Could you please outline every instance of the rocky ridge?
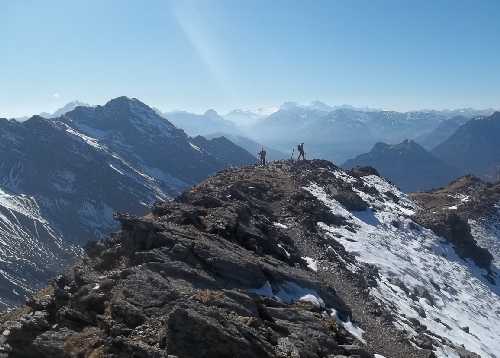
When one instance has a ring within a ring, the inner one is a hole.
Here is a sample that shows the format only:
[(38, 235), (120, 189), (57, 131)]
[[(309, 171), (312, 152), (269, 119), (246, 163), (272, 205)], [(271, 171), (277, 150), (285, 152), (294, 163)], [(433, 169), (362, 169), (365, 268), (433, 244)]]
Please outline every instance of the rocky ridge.
[[(224, 171), (185, 192), (174, 201), (157, 203), (149, 215), (140, 218), (121, 213), (116, 218), (121, 224), (121, 231), (104, 240), (90, 244), (82, 261), (57, 278), (45, 289), (28, 301), (26, 306), (1, 316), (0, 353), (7, 357), (335, 357), (445, 357), (448, 351), (461, 357), (479, 357), (467, 350), (473, 348), (488, 357), (489, 336), (473, 338), (466, 348), (453, 336), (440, 336), (437, 328), (423, 323), (427, 316), (430, 320), (433, 311), (443, 309), (433, 289), (396, 281), (403, 276), (393, 275), (390, 289), (399, 294), (406, 287), (408, 307), (404, 315), (388, 297), (377, 296), (388, 285), (384, 267), (368, 262), (361, 252), (352, 251), (350, 245), (379, 240), (376, 229), (388, 235), (384, 245), (398, 244), (397, 238), (402, 232), (415, 233), (415, 242), (423, 232), (428, 241), (436, 237), (411, 220), (415, 206), (408, 198), (377, 176), (373, 170), (361, 169), (347, 173), (327, 161), (278, 162), (266, 167), (249, 167)], [(388, 224), (383, 223), (386, 205), (395, 213)], [(488, 300), (487, 288), (480, 280), (472, 281)], [(441, 323), (454, 332), (458, 329), (444, 318)], [(449, 292), (442, 282), (436, 279), (443, 292)], [(467, 265), (452, 268), (466, 271)], [(470, 327), (471, 334), (478, 334), (474, 327)]]

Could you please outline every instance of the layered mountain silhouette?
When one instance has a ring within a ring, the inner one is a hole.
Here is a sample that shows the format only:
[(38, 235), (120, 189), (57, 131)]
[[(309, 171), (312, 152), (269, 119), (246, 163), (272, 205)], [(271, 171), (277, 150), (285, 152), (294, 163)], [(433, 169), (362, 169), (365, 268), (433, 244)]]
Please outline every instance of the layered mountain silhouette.
[(447, 121), (459, 115), (469, 119), (473, 115), (492, 113), (487, 111), (460, 110), (454, 111), (422, 111), (402, 112), (364, 109), (359, 109), (347, 106), (333, 107), (323, 104), (299, 105), (295, 103), (285, 103), (280, 109), (269, 116), (256, 122), (253, 126), (246, 128), (244, 134), (258, 142), (269, 144), (281, 151), (288, 152), (298, 143), (305, 142), (310, 157), (323, 158), (341, 163), (360, 154), (367, 152), (378, 142), (393, 144), (399, 143), (406, 139), (423, 139), (424, 145), (436, 145), (440, 138), (446, 139), (451, 133), (448, 127), (461, 121), (456, 119), (445, 125)]
[(413, 140), (406, 140), (398, 144), (392, 145), (381, 143), (377, 143), (370, 152), (360, 155), (353, 159), (345, 162), (343, 166), (349, 168), (368, 166), (372, 166), (378, 170), (382, 176), (386, 177), (403, 190), (407, 192), (427, 190), (445, 185), (460, 175), (460, 171), (437, 158)]
[(239, 132), (237, 126), (232, 122), (223, 118), (214, 109), (210, 109), (202, 114), (198, 114), (182, 111), (167, 112), (162, 115), (178, 127), (184, 129), (190, 136), (205, 135), (210, 135), (217, 132), (228, 133), (235, 133)]
[(435, 156), (448, 163), (460, 169), (465, 173), (470, 173), (490, 179), (495, 179), (499, 171), (500, 165), (500, 147), (499, 143), (500, 135), (500, 112), (496, 112), (488, 117), (482, 117), (469, 121), (463, 125), (450, 137), (445, 141), (434, 148), (432, 152)]
[(455, 131), (468, 121), (471, 119), (463, 116), (457, 116), (443, 121), (433, 130), (429, 133), (426, 133), (416, 138), (415, 141), (422, 145), (422, 146), (428, 150), (434, 149), (435, 147), (443, 142), (453, 135)]
[(3, 266), (0, 276), (11, 293), (2, 303), (6, 305), (21, 301), (26, 294), (43, 283), (78, 251), (78, 246), (88, 241), (101, 238), (117, 226), (112, 213), (124, 211), (143, 215), (153, 202), (173, 197), (186, 188), (227, 167), (255, 163), (255, 157), (225, 138), (205, 139), (201, 137), (191, 138), (139, 100), (121, 97), (110, 101), (103, 106), (89, 107), (79, 106), (61, 117), (50, 119), (36, 116), (24, 122), (0, 119), (0, 194), (0, 210), (8, 214), (0, 215), (0, 244), (3, 248), (0, 252), (0, 260)]

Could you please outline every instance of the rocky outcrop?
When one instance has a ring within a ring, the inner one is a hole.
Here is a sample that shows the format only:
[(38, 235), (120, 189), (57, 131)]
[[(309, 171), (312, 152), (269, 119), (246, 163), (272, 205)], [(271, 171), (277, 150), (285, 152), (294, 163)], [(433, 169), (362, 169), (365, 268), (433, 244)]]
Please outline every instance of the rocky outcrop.
[(425, 326), (410, 340), (406, 333), (395, 328), (392, 313), (370, 295), (370, 289), (377, 284), (378, 270), (370, 265), (354, 270), (349, 269), (357, 258), (327, 236), (319, 223), (353, 231), (357, 229), (342, 214), (334, 212), (309, 191), (304, 189), (312, 180), (355, 211), (368, 207), (363, 189), (382, 199), (387, 195), (354, 179), (341, 178), (337, 167), (326, 161), (298, 162), (278, 162), (266, 167), (247, 167), (236, 170), (226, 170), (185, 192), (174, 201), (157, 203), (150, 214), (144, 217), (116, 214), (122, 229), (107, 239), (88, 244), (84, 258), (27, 302), (26, 306), (0, 317), (0, 357), (187, 357), (319, 357), (373, 357), (376, 353), (388, 357), (434, 357), (433, 346), (437, 341), (425, 334)]
[(448, 213), (443, 213), (421, 212), (417, 220), (421, 225), (432, 229), (436, 234), (449, 240), (454, 245), (455, 249), (460, 256), (466, 258), (470, 258), (474, 260), (478, 266), (489, 270), (493, 258), (487, 249), (478, 246), (471, 233), (471, 229), (466, 220), (453, 211)]
[[(342, 319), (352, 318), (352, 311), (330, 283), (308, 267), (300, 243), (312, 227), (311, 216), (333, 224), (343, 222), (300, 188), (301, 178), (289, 164), (283, 163), (267, 168), (246, 168), (236, 171), (226, 171), (189, 190), (173, 202), (158, 203), (149, 216), (139, 218), (123, 214), (116, 217), (121, 224), (122, 230), (108, 239), (90, 244), (87, 248), (87, 255), (81, 262), (53, 281), (49, 288), (29, 301), (26, 307), (3, 316), (1, 344), (4, 355), (18, 357), (64, 357), (69, 356), (118, 357), (281, 357), (372, 356), (369, 347), (362, 348), (329, 310), (334, 309)], [(291, 234), (281, 228), (289, 223), (295, 223)]]
[(480, 247), (471, 233), (470, 220), (482, 219), (491, 215), (495, 215), (498, 210), (496, 206), (500, 201), (500, 185), (489, 184), (474, 176), (464, 176), (452, 182), (447, 186), (427, 193), (415, 193), (411, 196), (421, 207), (416, 216), (416, 220), (424, 226), (430, 228), (439, 235), (444, 237), (453, 243), (457, 252), (461, 257), (473, 259), (480, 267), (490, 271), (493, 257), (487, 248)]

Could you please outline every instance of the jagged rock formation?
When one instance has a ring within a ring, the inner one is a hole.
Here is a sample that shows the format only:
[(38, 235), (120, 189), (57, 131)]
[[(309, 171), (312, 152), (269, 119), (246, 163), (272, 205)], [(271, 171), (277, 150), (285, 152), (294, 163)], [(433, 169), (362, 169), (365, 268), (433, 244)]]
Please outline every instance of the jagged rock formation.
[(5, 282), (0, 291), (0, 309), (23, 302), (25, 296), (31, 294), (33, 289), (45, 286), (48, 279), (79, 251), (76, 246), (101, 237), (118, 228), (112, 216), (114, 211), (126, 211), (136, 215), (144, 215), (155, 201), (172, 198), (188, 187), (226, 167), (253, 163), (256, 159), (246, 151), (223, 138), (208, 140), (201, 137), (192, 139), (138, 100), (121, 97), (109, 102), (103, 106), (91, 107), (80, 106), (61, 117), (49, 119), (36, 116), (22, 123), (0, 119), (0, 214), (0, 282)]
[[(266, 167), (250, 167), (224, 171), (187, 191), (172, 202), (158, 202), (148, 216), (117, 215), (122, 230), (106, 239), (90, 244), (82, 261), (59, 277), (46, 289), (31, 299), (27, 306), (1, 316), (0, 352), (7, 357), (271, 357), (445, 357), (450, 356), (479, 357), (471, 351), (493, 358), (498, 340), (498, 292), (475, 275), (478, 269), (458, 260), (450, 245), (412, 220), (417, 208), (412, 201), (369, 169), (361, 169), (348, 173), (325, 161), (294, 163), (278, 162)], [(475, 324), (470, 317), (482, 314), (483, 324)]]

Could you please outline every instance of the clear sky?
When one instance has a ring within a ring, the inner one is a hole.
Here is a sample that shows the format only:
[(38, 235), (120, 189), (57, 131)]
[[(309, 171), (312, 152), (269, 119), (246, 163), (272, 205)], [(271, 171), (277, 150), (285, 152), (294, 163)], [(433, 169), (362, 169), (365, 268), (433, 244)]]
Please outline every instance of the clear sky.
[(221, 0), (177, 1), (155, 0), (0, 0), (0, 116), (9, 117), (54, 110), (75, 99), (94, 104), (101, 104), (114, 97), (124, 95), (135, 97), (164, 110), (183, 109), (200, 112), (212, 107), (222, 112), (232, 109), (277, 105), (285, 101), (307, 102), (319, 99), (330, 104), (353, 104), (400, 110), (429, 108), (486, 107), (500, 108), (500, 0), (472, 0), (344, 0)]

